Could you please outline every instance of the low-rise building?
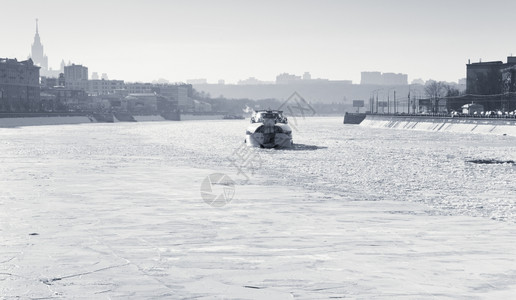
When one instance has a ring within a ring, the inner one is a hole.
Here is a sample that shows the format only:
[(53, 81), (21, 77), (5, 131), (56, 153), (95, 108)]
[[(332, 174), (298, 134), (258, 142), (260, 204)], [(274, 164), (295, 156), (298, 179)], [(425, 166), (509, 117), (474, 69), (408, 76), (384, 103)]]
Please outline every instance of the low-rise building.
[(145, 94), (152, 93), (153, 91), (153, 85), (150, 83), (141, 83), (138, 82), (134, 83), (125, 83), (125, 88), (128, 94)]
[(106, 95), (115, 93), (117, 91), (125, 89), (124, 81), (122, 80), (113, 80), (98, 79), (94, 80), (89, 80), (88, 83), (88, 94), (93, 96)]
[(480, 95), (490, 95), (511, 92), (516, 92), (516, 57), (511, 56), (507, 58), (507, 62), (498, 61), (480, 62), (472, 63), (468, 62), (467, 67), (466, 89), (468, 93)]
[(505, 64), (501, 61), (478, 62), (472, 63), (468, 62), (467, 67), (466, 89), (467, 95), (484, 96), (475, 99), (475, 102), (483, 105), (486, 110), (498, 110), (507, 111), (514, 110), (516, 106), (515, 102), (516, 98), (516, 57), (510, 56)]
[(147, 94), (129, 94), (125, 99), (127, 102), (127, 110), (132, 113), (137, 114), (152, 114), (158, 112), (158, 96), (154, 93), (149, 93)]
[(193, 101), (189, 96), (191, 92), (192, 85), (186, 84), (161, 84), (159, 85), (153, 85), (153, 91), (157, 94), (163, 96), (169, 99), (178, 108), (183, 111), (189, 111), (193, 110)]
[(0, 111), (5, 112), (35, 112), (40, 110), (40, 92), (39, 73), (40, 67), (36, 66), (31, 59), (24, 61), (19, 61), (16, 59), (0, 58)]
[(56, 95), (56, 99), (59, 106), (59, 110), (76, 111), (85, 111), (90, 109), (89, 100), (87, 93), (81, 89), (72, 89), (65, 87), (60, 86), (46, 91), (48, 93)]
[(52, 88), (58, 86), (59, 86), (59, 81), (57, 77), (51, 77), (41, 76), (40, 81), (41, 87), (44, 88)]

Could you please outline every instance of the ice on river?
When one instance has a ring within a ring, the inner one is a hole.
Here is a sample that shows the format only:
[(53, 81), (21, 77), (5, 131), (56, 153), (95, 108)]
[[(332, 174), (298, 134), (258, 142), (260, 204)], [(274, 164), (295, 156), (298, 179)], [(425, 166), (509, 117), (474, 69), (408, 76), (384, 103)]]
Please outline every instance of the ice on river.
[[(316, 299), (339, 298), (364, 299), (508, 299), (516, 295), (516, 214), (515, 137), (373, 129), (342, 124), (342, 118), (308, 118), (298, 121), (293, 150), (241, 149), (247, 122), (233, 120), (99, 124), (0, 128), (0, 297), (28, 299), (53, 298), (74, 299), (140, 299), (153, 298), (176, 299)], [(204, 202), (200, 190), (204, 180), (212, 173), (225, 174), (234, 180), (234, 196), (226, 206), (212, 207)], [(243, 158), (253, 158), (254, 168), (242, 167)]]

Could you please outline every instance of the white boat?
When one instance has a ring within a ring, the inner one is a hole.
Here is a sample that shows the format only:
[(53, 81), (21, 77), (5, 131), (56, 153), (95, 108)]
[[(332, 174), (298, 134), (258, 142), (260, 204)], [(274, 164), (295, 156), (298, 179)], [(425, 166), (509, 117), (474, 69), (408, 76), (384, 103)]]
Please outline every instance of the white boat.
[(282, 111), (274, 110), (260, 110), (254, 112), (251, 118), (251, 125), (247, 128), (245, 141), (247, 145), (251, 147), (272, 148), (289, 148), (293, 146), (292, 134), (292, 130), (288, 123), (288, 119), (284, 116)]

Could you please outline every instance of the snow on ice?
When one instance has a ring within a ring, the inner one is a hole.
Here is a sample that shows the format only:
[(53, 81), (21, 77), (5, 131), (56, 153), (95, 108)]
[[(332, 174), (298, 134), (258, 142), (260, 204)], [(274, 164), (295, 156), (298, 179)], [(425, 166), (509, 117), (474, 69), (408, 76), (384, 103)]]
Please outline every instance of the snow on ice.
[[(226, 159), (242, 144), (247, 123), (243, 121), (206, 121), (92, 124), (6, 128), (0, 129), (0, 292), (2, 298), (127, 299), (157, 298), (174, 299), (316, 299), (339, 298), (365, 299), (508, 299), (516, 295), (516, 248), (515, 165), (510, 163), (476, 164), (471, 160), (515, 161), (515, 137), (448, 133), (398, 131), (342, 125), (342, 118), (307, 118), (299, 122), (292, 150), (255, 150), (261, 159), (260, 167), (249, 171), (247, 181)], [(200, 191), (202, 181), (212, 173), (225, 173), (235, 181), (234, 197), (224, 207), (211, 207), (203, 201)]]

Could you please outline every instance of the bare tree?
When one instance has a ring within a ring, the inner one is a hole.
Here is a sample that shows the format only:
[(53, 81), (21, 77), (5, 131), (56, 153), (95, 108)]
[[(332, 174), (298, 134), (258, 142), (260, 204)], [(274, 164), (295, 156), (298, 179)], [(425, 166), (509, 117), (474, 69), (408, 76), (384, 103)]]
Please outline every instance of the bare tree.
[(431, 80), (425, 84), (425, 94), (431, 99), (436, 99), (442, 97), (442, 94), (443, 96), (446, 89), (445, 88), (445, 84), (441, 81), (438, 82), (433, 80)]
[(436, 113), (438, 110), (439, 101), (441, 97), (443, 97), (446, 91), (446, 85), (441, 81), (438, 82), (433, 80), (431, 80), (425, 84), (425, 94), (429, 97), (432, 104), (432, 112)]

